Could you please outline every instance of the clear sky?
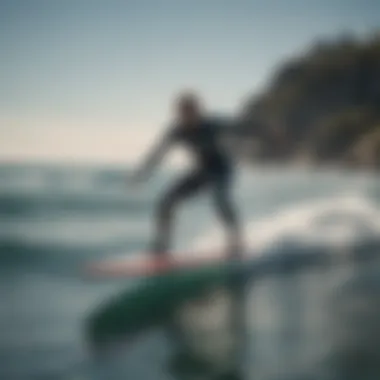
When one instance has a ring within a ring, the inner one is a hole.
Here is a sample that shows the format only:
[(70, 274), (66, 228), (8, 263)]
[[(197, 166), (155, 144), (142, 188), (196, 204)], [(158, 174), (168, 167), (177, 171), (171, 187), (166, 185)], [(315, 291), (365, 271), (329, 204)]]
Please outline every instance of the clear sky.
[(315, 40), (335, 38), (341, 34), (348, 33), (362, 35), (380, 28), (380, 2), (376, 0), (260, 0), (25, 0), (0, 0), (0, 160), (61, 160), (129, 162), (141, 154), (143, 149), (161, 132), (170, 116), (170, 101), (183, 86), (198, 89), (212, 110), (234, 112), (246, 96), (260, 90), (275, 68), (285, 59), (308, 48)]

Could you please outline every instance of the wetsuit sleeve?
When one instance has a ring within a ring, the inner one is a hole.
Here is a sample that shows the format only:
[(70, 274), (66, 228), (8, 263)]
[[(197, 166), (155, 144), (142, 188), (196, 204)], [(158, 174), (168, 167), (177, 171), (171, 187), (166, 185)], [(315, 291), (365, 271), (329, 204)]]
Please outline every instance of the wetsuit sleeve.
[(140, 177), (144, 177), (150, 174), (153, 170), (162, 160), (164, 156), (176, 139), (176, 133), (175, 129), (169, 128), (164, 134), (164, 135), (156, 144), (150, 152), (144, 161), (142, 166), (138, 172)]

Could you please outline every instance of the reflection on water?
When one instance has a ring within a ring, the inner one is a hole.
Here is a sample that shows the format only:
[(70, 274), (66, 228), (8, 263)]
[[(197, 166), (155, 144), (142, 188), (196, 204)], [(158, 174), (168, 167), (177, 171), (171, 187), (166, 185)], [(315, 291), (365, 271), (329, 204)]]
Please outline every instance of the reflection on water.
[[(283, 273), (253, 281), (246, 291), (242, 288), (230, 294), (233, 305), (231, 315), (239, 323), (234, 324), (235, 329), (209, 324), (211, 330), (219, 328), (218, 334), (213, 331), (214, 336), (204, 333), (199, 326), (196, 335), (197, 344), (190, 348), (204, 354), (202, 344), (212, 348), (203, 358), (208, 357), (208, 372), (213, 365), (214, 375), (203, 378), (214, 379), (217, 373), (224, 379), (308, 379), (355, 380), (380, 378), (380, 330), (378, 321), (380, 317), (380, 261), (377, 259), (367, 262), (314, 269), (297, 273)], [(232, 331), (238, 338), (233, 346), (225, 337)], [(200, 323), (197, 318), (194, 314), (193, 324)], [(194, 368), (194, 364), (188, 364), (189, 370)], [(216, 359), (211, 366), (210, 358)], [(243, 312), (246, 307), (248, 313)], [(215, 299), (215, 303), (221, 302)]]
[(245, 284), (235, 282), (228, 286), (211, 289), (201, 297), (183, 304), (175, 315), (174, 320), (176, 331), (181, 333), (178, 340), (178, 335), (174, 338), (178, 344), (176, 351), (170, 361), (169, 370), (177, 379), (188, 378), (191, 373), (195, 376), (201, 375), (213, 378), (241, 378), (241, 360), (245, 350), (246, 326), (246, 315), (245, 311), (246, 297)]
[[(133, 375), (139, 378), (153, 379), (155, 374), (161, 379), (213, 380), (222, 379), (300, 380), (307, 379), (348, 380), (377, 379), (380, 374), (380, 330), (378, 322), (380, 315), (380, 258), (375, 254), (372, 258), (361, 261), (330, 262), (323, 266), (279, 267), (271, 273), (267, 272), (261, 276), (252, 277), (250, 281), (232, 282), (225, 286), (211, 287), (197, 297), (180, 304), (166, 321), (166, 328), (156, 343), (152, 335), (144, 342), (137, 342), (132, 353), (125, 351), (120, 361), (115, 365), (115, 355), (108, 369), (113, 372), (117, 368), (129, 378)], [(142, 354), (155, 370), (137, 368), (131, 359)], [(154, 366), (153, 357), (158, 360)], [(107, 379), (108, 373), (100, 379)]]

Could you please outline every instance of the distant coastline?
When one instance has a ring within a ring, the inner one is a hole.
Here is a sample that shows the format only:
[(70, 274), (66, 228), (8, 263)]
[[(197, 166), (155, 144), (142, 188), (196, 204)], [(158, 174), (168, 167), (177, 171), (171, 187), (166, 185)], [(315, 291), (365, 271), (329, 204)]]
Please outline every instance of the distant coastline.
[(244, 157), (256, 162), (277, 162), (301, 165), (312, 167), (317, 165), (338, 166), (361, 169), (378, 170), (380, 165), (380, 35), (376, 35), (365, 41), (345, 38), (316, 45), (306, 54), (286, 63), (277, 71), (268, 85), (261, 93), (251, 97), (241, 112), (241, 127), (245, 137), (238, 142), (238, 151), (243, 153)]

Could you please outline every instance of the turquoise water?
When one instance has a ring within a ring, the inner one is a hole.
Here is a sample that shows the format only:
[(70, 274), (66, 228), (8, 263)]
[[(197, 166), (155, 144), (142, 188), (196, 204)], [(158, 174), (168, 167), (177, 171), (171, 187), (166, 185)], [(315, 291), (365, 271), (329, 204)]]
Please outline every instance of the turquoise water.
[[(176, 345), (161, 328), (147, 332), (118, 352), (111, 361), (94, 363), (89, 356), (84, 340), (84, 325), (87, 317), (98, 305), (136, 283), (132, 280), (118, 281), (95, 281), (83, 277), (79, 270), (90, 260), (126, 255), (145, 250), (152, 232), (152, 217), (155, 203), (173, 174), (158, 174), (145, 187), (133, 190), (127, 188), (123, 170), (114, 168), (3, 166), (0, 170), (0, 253), (1, 271), (0, 302), (0, 379), (148, 379), (163, 380), (182, 377), (170, 371), (170, 363), (176, 355)], [(380, 350), (375, 344), (378, 330), (370, 321), (378, 315), (375, 301), (380, 294), (379, 281), (380, 266), (376, 255), (380, 233), (380, 178), (374, 174), (327, 171), (313, 172), (278, 169), (255, 170), (240, 172), (237, 182), (235, 197), (243, 219), (248, 250), (252, 256), (286, 255), (290, 252), (302, 252), (305, 256), (317, 252), (328, 252), (337, 262), (324, 267), (311, 267), (288, 274), (277, 272), (261, 276), (251, 284), (246, 295), (247, 341), (241, 356), (241, 368), (244, 378), (267, 379), (294, 379), (330, 377), (347, 379), (347, 367), (340, 358)], [(181, 251), (196, 247), (209, 249), (223, 245), (223, 232), (212, 211), (212, 206), (206, 195), (181, 208), (177, 218), (175, 250)], [(368, 260), (353, 263), (344, 255), (352, 250), (356, 256), (371, 256)], [(367, 342), (359, 353), (352, 349), (348, 354), (346, 347), (356, 346), (355, 339)], [(370, 339), (365, 340), (361, 334), (364, 317)], [(194, 321), (193, 338), (199, 343), (202, 339)], [(353, 302), (352, 289), (361, 294), (361, 303)]]

